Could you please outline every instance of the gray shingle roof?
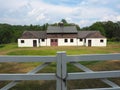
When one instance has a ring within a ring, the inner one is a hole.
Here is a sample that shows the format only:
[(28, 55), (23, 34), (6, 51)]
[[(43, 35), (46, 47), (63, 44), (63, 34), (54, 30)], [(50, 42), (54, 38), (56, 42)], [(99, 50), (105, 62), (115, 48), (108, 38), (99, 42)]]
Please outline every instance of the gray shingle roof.
[(77, 30), (75, 26), (48, 26), (47, 33), (77, 33)]
[(24, 31), (21, 37), (21, 39), (31, 39), (38, 38), (36, 39), (41, 38), (43, 38), (41, 39), (47, 38), (46, 31)]
[[(67, 29), (68, 31), (65, 30), (66, 32), (61, 32), (57, 30), (56, 32), (50, 32), (52, 34), (52, 33), (75, 33), (78, 34), (78, 38), (105, 38), (103, 35), (101, 35), (101, 33), (99, 31), (78, 31), (77, 32), (73, 30), (73, 32), (69, 32), (70, 30)], [(44, 39), (47, 38), (47, 34), (46, 31), (24, 31), (24, 33), (22, 34), (22, 36), (20, 37), (21, 39), (40, 39), (41, 38), (41, 39)], [(69, 26), (68, 28), (70, 28)], [(72, 28), (73, 28), (73, 27)], [(54, 28), (55, 29), (55, 28)], [(72, 29), (71, 29), (72, 30)]]
[(78, 31), (78, 38), (106, 38), (102, 35), (100, 35), (102, 34), (98, 31)]

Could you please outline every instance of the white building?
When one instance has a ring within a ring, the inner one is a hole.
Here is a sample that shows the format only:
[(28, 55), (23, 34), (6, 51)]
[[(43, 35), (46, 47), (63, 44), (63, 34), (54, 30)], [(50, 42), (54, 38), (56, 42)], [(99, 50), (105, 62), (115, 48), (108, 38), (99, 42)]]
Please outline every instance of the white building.
[(76, 27), (74, 26), (48, 26), (48, 29), (45, 31), (25, 31), (22, 35), (18, 40), (18, 47), (31, 47), (48, 46), (106, 46), (107, 40), (99, 31), (77, 31)]

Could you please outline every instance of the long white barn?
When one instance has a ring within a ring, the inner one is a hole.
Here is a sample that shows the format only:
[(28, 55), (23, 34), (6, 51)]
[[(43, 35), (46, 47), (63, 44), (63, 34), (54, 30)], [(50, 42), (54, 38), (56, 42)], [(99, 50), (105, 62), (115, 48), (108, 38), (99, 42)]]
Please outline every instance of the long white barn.
[(48, 26), (48, 29), (45, 31), (25, 31), (22, 35), (18, 40), (18, 47), (31, 47), (48, 46), (106, 46), (107, 40), (99, 31), (77, 31), (76, 27), (74, 26)]

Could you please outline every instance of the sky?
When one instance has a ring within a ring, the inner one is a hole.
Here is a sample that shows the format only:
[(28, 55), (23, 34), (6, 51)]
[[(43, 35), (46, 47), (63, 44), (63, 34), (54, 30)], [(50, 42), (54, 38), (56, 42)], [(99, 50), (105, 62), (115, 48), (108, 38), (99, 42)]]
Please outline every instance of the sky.
[(29, 24), (37, 25), (41, 25), (46, 23), (50, 23), (50, 24), (58, 22), (60, 22), (61, 19), (65, 19), (70, 23), (75, 23), (82, 27), (88, 26), (96, 22), (97, 21), (106, 21), (110, 20), (114, 22), (119, 21), (120, 21), (120, 0), (0, 0), (0, 23), (6, 23), (14, 25), (31, 25)]

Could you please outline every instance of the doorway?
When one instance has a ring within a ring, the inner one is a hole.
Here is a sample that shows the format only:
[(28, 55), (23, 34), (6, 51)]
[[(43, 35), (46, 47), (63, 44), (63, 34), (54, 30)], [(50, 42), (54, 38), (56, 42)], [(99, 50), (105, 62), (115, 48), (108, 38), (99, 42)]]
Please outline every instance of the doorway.
[(51, 39), (51, 46), (58, 46), (58, 40), (56, 39)]
[(33, 47), (37, 47), (37, 40), (33, 40)]
[(91, 47), (91, 40), (88, 40), (88, 46)]

